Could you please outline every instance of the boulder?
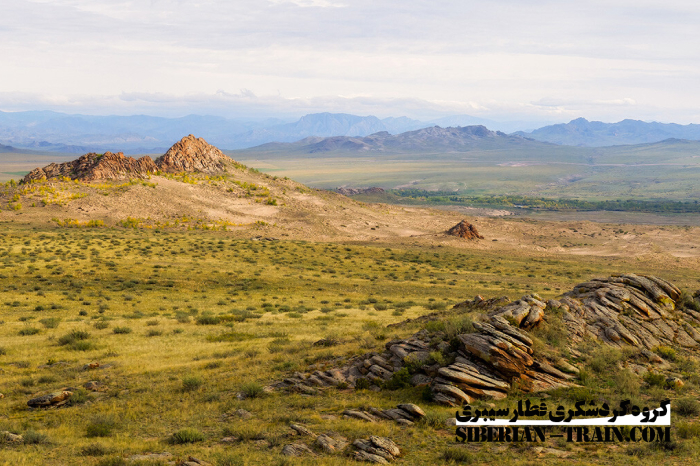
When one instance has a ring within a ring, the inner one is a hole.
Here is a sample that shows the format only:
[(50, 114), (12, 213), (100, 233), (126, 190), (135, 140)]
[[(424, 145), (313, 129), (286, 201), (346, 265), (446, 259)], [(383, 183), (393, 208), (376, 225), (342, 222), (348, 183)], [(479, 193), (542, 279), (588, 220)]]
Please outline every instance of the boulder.
[(300, 456), (307, 455), (315, 457), (316, 455), (309, 447), (302, 443), (294, 443), (283, 446), (282, 453), (285, 456), (299, 457)]
[(456, 225), (447, 230), (445, 234), (452, 236), (456, 236), (465, 239), (469, 240), (480, 239), (484, 239), (483, 235), (480, 235), (476, 228), (465, 220), (462, 220)]
[(44, 395), (30, 399), (27, 403), (28, 406), (33, 408), (42, 407), (55, 407), (60, 406), (66, 403), (73, 394), (71, 391), (64, 390)]

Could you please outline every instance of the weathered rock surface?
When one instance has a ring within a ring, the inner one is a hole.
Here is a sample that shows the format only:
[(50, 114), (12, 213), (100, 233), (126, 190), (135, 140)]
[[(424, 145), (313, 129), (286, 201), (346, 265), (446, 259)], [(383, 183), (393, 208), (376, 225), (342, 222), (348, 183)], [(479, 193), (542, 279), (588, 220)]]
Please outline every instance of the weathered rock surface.
[(231, 158), (222, 153), (219, 149), (207, 143), (204, 139), (190, 135), (183, 138), (172, 146), (165, 154), (157, 158), (155, 163), (160, 171), (171, 173), (190, 172), (197, 172), (213, 174), (224, 172), (228, 167), (229, 163), (233, 162)]
[(71, 391), (64, 390), (37, 397), (30, 399), (27, 403), (28, 406), (33, 408), (42, 407), (55, 407), (60, 406), (64, 404), (69, 400), (72, 395)]
[[(430, 333), (423, 329), (407, 339), (389, 341), (385, 346), (385, 351), (369, 353), (349, 360), (341, 367), (305, 374), (298, 372), (276, 385), (290, 390), (313, 393), (332, 387), (360, 387), (378, 390), (400, 370), (410, 369), (410, 383), (415, 386), (429, 385), (436, 402), (455, 407), (478, 398), (504, 398), (514, 383), (524, 392), (538, 392), (575, 385), (572, 380), (579, 369), (564, 360), (549, 361), (535, 352), (529, 330), (558, 321), (568, 335), (568, 345), (572, 349), (587, 336), (612, 346), (632, 345), (640, 348), (642, 355), (660, 371), (666, 362), (649, 350), (661, 345), (697, 348), (700, 340), (700, 311), (680, 305), (681, 292), (677, 287), (658, 277), (624, 274), (603, 279), (595, 279), (578, 285), (557, 299), (546, 301), (534, 293), (511, 302), (507, 296), (485, 300), (478, 295), (474, 300), (461, 302), (453, 308), (454, 312), (481, 311), (480, 316), (472, 323), (475, 331), (458, 335), (452, 341), (444, 332)], [(396, 415), (403, 409), (401, 405), (394, 409), (381, 411), (375, 408), (364, 410), (346, 410), (343, 414), (348, 417), (374, 422), (390, 419), (406, 426), (416, 419)]]
[(628, 345), (650, 349), (660, 345), (678, 345), (689, 348), (696, 348), (700, 339), (700, 335), (689, 323), (700, 324), (699, 320), (692, 314), (692, 310), (680, 311), (676, 309), (681, 293), (678, 288), (664, 280), (656, 277), (631, 274), (612, 275), (606, 279), (596, 279), (577, 285), (555, 303), (564, 310), (563, 319), (566, 324), (571, 342), (575, 343), (581, 341), (585, 336), (590, 336), (610, 345), (619, 347)]
[(417, 405), (410, 403), (399, 404), (396, 408), (381, 410), (377, 408), (371, 407), (365, 410), (344, 410), (343, 415), (348, 418), (352, 418), (362, 420), (369, 422), (377, 422), (381, 420), (385, 420), (394, 421), (400, 425), (409, 426), (418, 421), (425, 416), (425, 412)]
[(42, 168), (37, 168), (33, 170), (23, 178), (22, 183), (36, 181), (67, 178), (73, 180), (87, 181), (104, 180), (114, 180), (136, 178), (145, 178), (159, 171), (170, 173), (191, 172), (198, 172), (210, 174), (222, 173), (235, 162), (215, 147), (209, 144), (203, 139), (189, 135), (177, 142), (163, 155), (153, 161), (148, 155), (138, 159), (124, 156), (122, 152), (116, 153), (107, 152), (104, 154), (88, 153), (72, 161), (58, 164), (54, 163)]
[(149, 156), (145, 156), (139, 159), (124, 156), (122, 152), (116, 153), (107, 152), (103, 154), (89, 153), (81, 156), (76, 160), (59, 164), (53, 163), (42, 168), (37, 168), (33, 170), (23, 178), (22, 183), (51, 179), (64, 178), (83, 181), (106, 180), (113, 180), (133, 178), (144, 178), (158, 170), (157, 166)]
[(306, 455), (313, 456), (317, 455), (306, 445), (302, 443), (295, 443), (289, 444), (284, 446), (282, 450), (282, 454), (286, 456), (291, 456), (296, 457)]
[(367, 439), (358, 439), (353, 442), (353, 446), (356, 450), (353, 457), (357, 460), (382, 464), (387, 464), (387, 462), (392, 461), (401, 454), (399, 447), (391, 440), (385, 437), (371, 436)]
[(462, 220), (456, 225), (447, 230), (446, 234), (459, 237), (470, 240), (477, 239), (484, 239), (483, 235), (480, 235), (476, 228), (465, 220)]
[(336, 433), (327, 433), (325, 434), (321, 434), (316, 438), (315, 445), (319, 448), (325, 453), (330, 454), (341, 452), (348, 446), (348, 439)]

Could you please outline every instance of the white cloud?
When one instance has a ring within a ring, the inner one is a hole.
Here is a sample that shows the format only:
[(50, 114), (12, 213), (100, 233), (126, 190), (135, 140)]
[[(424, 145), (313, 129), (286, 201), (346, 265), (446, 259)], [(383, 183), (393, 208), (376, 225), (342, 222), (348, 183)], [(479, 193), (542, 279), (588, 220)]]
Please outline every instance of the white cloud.
[[(688, 119), (700, 109), (700, 47), (700, 3), (677, 0), (664, 2), (619, 0), (578, 2), (495, 0), (488, 2), (449, 0), (437, 3), (418, 0), (307, 0), (237, 1), (211, 0), (4, 0), (0, 26), (0, 56), (4, 57), (0, 92), (16, 96), (42, 96), (78, 110), (80, 101), (116, 102), (101, 96), (166, 95), (191, 104), (191, 113), (204, 111), (189, 96), (213, 96), (219, 90), (249, 89), (256, 96), (286, 96), (268, 108), (285, 113), (314, 107), (319, 100), (348, 108), (364, 102), (378, 113), (401, 110), (391, 102), (414, 102), (406, 108), (425, 113), (452, 109), (484, 116), (531, 113), (579, 116), (578, 111), (592, 112), (583, 116), (603, 119), (675, 115)], [(117, 101), (118, 109), (136, 108), (138, 101)]]

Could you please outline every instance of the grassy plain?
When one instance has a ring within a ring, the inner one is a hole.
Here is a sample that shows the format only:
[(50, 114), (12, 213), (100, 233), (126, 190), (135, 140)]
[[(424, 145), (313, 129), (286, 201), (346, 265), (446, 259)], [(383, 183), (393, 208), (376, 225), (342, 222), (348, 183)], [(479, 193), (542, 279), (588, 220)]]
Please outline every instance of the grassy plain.
[(543, 145), (536, 149), (519, 147), (455, 152), (321, 152), (312, 154), (281, 150), (270, 151), (258, 150), (229, 151), (229, 155), (264, 172), (289, 177), (302, 183), (319, 188), (335, 188), (340, 186), (396, 188), (401, 187), (431, 190), (450, 190), (467, 195), (498, 195), (515, 194), (556, 198), (572, 198), (594, 200), (617, 199), (660, 199), (697, 200), (700, 196), (700, 189), (696, 181), (700, 173), (700, 142), (670, 140), (653, 144), (591, 148)]
[[(381, 348), (390, 338), (408, 336), (422, 327), (419, 322), (391, 328), (387, 325), (445, 309), (478, 293), (488, 297), (507, 294), (513, 298), (534, 291), (549, 298), (592, 276), (628, 271), (655, 273), (692, 290), (700, 278), (698, 268), (674, 262), (572, 255), (544, 256), (525, 251), (515, 254), (431, 245), (364, 243), (321, 243), (243, 239), (228, 231), (160, 231), (143, 229), (40, 227), (4, 222), (0, 236), (0, 393), (0, 429), (26, 435), (26, 444), (0, 446), (0, 464), (72, 464), (121, 465), (130, 454), (167, 451), (182, 459), (190, 455), (222, 466), (250, 464), (358, 464), (348, 458), (331, 456), (311, 459), (289, 459), (280, 455), (283, 444), (290, 443), (288, 423), (301, 421), (316, 432), (334, 430), (352, 439), (380, 434), (394, 439), (405, 452), (399, 464), (559, 464), (560, 460), (550, 456), (536, 461), (532, 444), (455, 446), (453, 429), (443, 424), (455, 411), (423, 401), (421, 388), (376, 392), (333, 389), (317, 396), (262, 392), (262, 387), (292, 372), (339, 365), (349, 357)], [(686, 375), (687, 385), (678, 392), (648, 385), (637, 379), (621, 378), (610, 369), (621, 355), (609, 353), (601, 359), (594, 348), (578, 363), (594, 363), (579, 391), (552, 393), (552, 400), (569, 405), (578, 398), (616, 400), (625, 395), (653, 403), (664, 397), (697, 396), (697, 367), (680, 352), (674, 362)], [(579, 464), (685, 464), (700, 453), (696, 414), (674, 418), (674, 443), (661, 448), (642, 445), (550, 445), (570, 453)], [(342, 409), (371, 406), (386, 408), (408, 400), (423, 406), (429, 415), (426, 422), (407, 429), (388, 422), (373, 424), (341, 418)], [(71, 386), (76, 394), (69, 406), (46, 410), (28, 410), (26, 403), (31, 397)], [(93, 379), (109, 387), (104, 392), (86, 392), (80, 388)], [(323, 337), (339, 340), (336, 347), (317, 347), (312, 344)], [(252, 412), (253, 418), (245, 421), (233, 414), (239, 407)], [(466, 317), (445, 310), (445, 322)], [(231, 436), (241, 439), (233, 444), (220, 444), (221, 438)], [(84, 369), (85, 363), (100, 362), (98, 369)], [(178, 439), (189, 443), (172, 443), (175, 432), (182, 432)], [(239, 401), (241, 391), (252, 396)]]

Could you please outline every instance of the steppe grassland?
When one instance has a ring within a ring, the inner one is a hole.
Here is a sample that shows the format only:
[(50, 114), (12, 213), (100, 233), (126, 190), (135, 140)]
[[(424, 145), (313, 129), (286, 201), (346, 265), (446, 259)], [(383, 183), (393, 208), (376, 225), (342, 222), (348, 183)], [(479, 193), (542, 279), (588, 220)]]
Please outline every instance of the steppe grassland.
[[(221, 464), (285, 464), (280, 452), (292, 421), (308, 423), (316, 431), (336, 430), (351, 438), (372, 434), (389, 436), (405, 448), (407, 464), (432, 464), (454, 443), (452, 432), (439, 424), (454, 412), (425, 403), (418, 389), (379, 392), (335, 390), (311, 397), (276, 393), (263, 396), (261, 387), (296, 370), (308, 370), (323, 364), (335, 365), (352, 356), (381, 348), (387, 340), (413, 334), (422, 324), (393, 327), (387, 325), (443, 309), (479, 293), (488, 297), (505, 294), (515, 297), (534, 290), (544, 297), (554, 296), (589, 277), (629, 270), (630, 264), (587, 257), (550, 259), (448, 248), (242, 240), (223, 232), (159, 232), (152, 230), (90, 228), (42, 228), (5, 224), (0, 241), (1, 342), (0, 429), (26, 434), (34, 443), (0, 450), (5, 464), (120, 464), (122, 454), (169, 451), (182, 457), (193, 455)], [(337, 414), (347, 407), (370, 406), (391, 407), (402, 401), (412, 401), (426, 407), (434, 422), (405, 430), (389, 423), (370, 425), (359, 421), (327, 420), (321, 414)], [(72, 406), (57, 409), (28, 411), (27, 399), (65, 387), (76, 388)], [(656, 273), (668, 278), (685, 277), (684, 284), (696, 282), (700, 273), (694, 270), (664, 270), (664, 264), (648, 264), (634, 271)], [(502, 450), (487, 445), (478, 453), (484, 462), (499, 458), (517, 464), (523, 447)], [(109, 386), (105, 393), (88, 393), (79, 388), (91, 379)], [(185, 429), (193, 443), (169, 444), (172, 434)], [(224, 416), (241, 407), (255, 414), (249, 421)], [(308, 462), (322, 464), (355, 464), (348, 459), (329, 457)], [(638, 464), (658, 462), (663, 452), (647, 451)], [(333, 348), (312, 346), (321, 337), (339, 341)], [(600, 458), (601, 462), (629, 463), (628, 455)], [(230, 447), (217, 442), (226, 435), (244, 439)], [(103, 368), (84, 370), (83, 365), (98, 361)], [(259, 438), (266, 438), (273, 446), (255, 444)], [(252, 396), (239, 402), (238, 392)]]

